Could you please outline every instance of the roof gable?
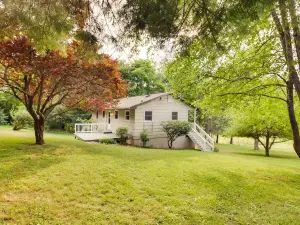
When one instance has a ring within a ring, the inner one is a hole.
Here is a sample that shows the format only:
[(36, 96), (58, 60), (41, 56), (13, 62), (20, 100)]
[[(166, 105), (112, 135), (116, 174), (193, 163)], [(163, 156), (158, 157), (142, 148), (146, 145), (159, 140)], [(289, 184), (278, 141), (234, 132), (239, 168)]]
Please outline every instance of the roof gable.
[(169, 94), (167, 93), (156, 93), (158, 94), (153, 94), (140, 96), (128, 97), (119, 99), (119, 100), (118, 104), (116, 108), (119, 109), (127, 109), (134, 108), (139, 105), (143, 104), (159, 97), (164, 96)]

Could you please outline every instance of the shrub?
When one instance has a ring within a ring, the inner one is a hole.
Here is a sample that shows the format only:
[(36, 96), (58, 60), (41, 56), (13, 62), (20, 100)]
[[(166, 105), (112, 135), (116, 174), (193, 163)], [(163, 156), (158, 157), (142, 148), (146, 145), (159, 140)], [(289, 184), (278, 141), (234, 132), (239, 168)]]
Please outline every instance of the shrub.
[(128, 138), (129, 140), (128, 128), (126, 127), (119, 127), (116, 132), (116, 134), (119, 138), (119, 143), (122, 145), (126, 145), (127, 143)]
[(147, 143), (149, 140), (147, 131), (144, 131), (140, 133), (140, 139), (142, 143), (142, 147), (145, 148), (147, 144)]
[(29, 113), (23, 108), (21, 108), (12, 113), (12, 117), (13, 121), (12, 126), (13, 124), (13, 130), (19, 130), (27, 127), (28, 126), (32, 126), (33, 124), (33, 120)]
[(74, 133), (74, 129), (75, 123), (90, 123), (94, 121), (91, 118), (91, 113), (78, 109), (74, 109), (70, 110), (65, 107), (60, 105), (55, 108), (49, 116), (46, 122), (47, 130), (64, 130), (71, 133)]
[(115, 141), (113, 139), (107, 138), (106, 139), (102, 139), (101, 138), (100, 143), (105, 144), (115, 144)]
[(189, 122), (185, 121), (165, 121), (161, 123), (163, 131), (167, 134), (168, 142), (168, 146), (171, 150), (174, 141), (179, 137), (185, 135), (189, 134), (188, 133), (191, 129)]
[(0, 109), (0, 125), (4, 125), (7, 124), (8, 116), (4, 113), (4, 109)]
[(216, 147), (214, 147), (214, 152), (219, 152), (219, 149)]
[(75, 126), (74, 128), (75, 124), (71, 123), (65, 123), (64, 125), (64, 129), (66, 132), (73, 133), (75, 132)]

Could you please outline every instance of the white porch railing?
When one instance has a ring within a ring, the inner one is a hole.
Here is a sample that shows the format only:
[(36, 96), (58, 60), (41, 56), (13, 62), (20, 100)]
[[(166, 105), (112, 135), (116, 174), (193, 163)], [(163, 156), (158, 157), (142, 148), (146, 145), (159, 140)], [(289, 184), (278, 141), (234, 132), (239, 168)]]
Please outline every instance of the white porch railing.
[(98, 133), (104, 131), (106, 127), (106, 124), (104, 123), (76, 123), (75, 126), (75, 133)]

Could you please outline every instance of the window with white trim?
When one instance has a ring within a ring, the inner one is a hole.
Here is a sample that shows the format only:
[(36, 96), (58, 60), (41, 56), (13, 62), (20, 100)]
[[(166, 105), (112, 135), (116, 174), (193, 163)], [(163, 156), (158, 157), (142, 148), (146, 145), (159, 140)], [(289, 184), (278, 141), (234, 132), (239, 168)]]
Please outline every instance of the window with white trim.
[(147, 121), (152, 121), (152, 111), (145, 111), (145, 113), (144, 120)]
[(125, 120), (130, 120), (130, 112), (131, 111), (127, 110), (125, 112)]
[(178, 112), (172, 112), (172, 120), (178, 120)]
[(118, 111), (115, 111), (115, 119), (118, 119)]
[(96, 117), (98, 120), (99, 114), (98, 109), (96, 112)]
[(105, 111), (103, 111), (102, 114), (103, 118), (105, 118)]

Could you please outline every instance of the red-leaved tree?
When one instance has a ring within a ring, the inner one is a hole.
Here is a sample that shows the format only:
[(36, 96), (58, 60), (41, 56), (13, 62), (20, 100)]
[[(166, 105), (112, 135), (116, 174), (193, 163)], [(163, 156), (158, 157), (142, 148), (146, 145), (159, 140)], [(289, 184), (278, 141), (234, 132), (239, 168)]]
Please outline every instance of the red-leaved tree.
[(126, 86), (121, 80), (121, 75), (118, 68), (117, 62), (106, 56), (96, 60), (86, 60), (81, 57), (77, 57), (73, 50), (75, 45), (71, 46), (65, 55), (57, 51), (50, 51), (45, 54), (40, 54), (34, 49), (29, 41), (26, 37), (22, 37), (4, 42), (0, 42), (0, 86), (10, 90), (13, 95), (23, 103), (34, 121), (34, 125), (36, 144), (44, 144), (44, 137), (43, 137), (46, 119), (56, 106), (63, 104), (70, 108), (74, 107), (79, 108), (99, 110), (104, 109), (108, 103), (111, 103), (114, 99), (125, 96), (126, 92)]

